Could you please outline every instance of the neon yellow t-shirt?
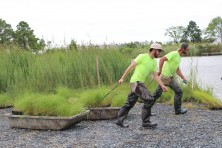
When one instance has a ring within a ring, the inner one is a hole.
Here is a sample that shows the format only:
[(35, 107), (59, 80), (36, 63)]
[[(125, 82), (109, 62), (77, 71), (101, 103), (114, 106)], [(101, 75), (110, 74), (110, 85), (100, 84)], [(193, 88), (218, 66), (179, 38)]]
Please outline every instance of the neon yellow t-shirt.
[(137, 63), (135, 70), (132, 77), (131, 78), (130, 82), (133, 83), (138, 81), (143, 82), (145, 82), (146, 78), (149, 74), (154, 72), (157, 71), (157, 62), (154, 58), (152, 59), (148, 53), (144, 54), (139, 54), (134, 61)]
[(179, 51), (173, 51), (164, 56), (169, 60), (165, 61), (162, 71), (162, 75), (166, 77), (170, 77), (174, 75), (179, 66), (181, 61), (181, 57), (178, 52)]

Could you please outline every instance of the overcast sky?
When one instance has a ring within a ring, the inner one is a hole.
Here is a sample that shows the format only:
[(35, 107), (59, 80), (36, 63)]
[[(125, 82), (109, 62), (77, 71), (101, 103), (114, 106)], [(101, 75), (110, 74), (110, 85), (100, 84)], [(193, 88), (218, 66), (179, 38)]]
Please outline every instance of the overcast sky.
[(0, 0), (0, 18), (4, 20), (9, 24), (11, 24), (13, 29), (16, 30), (16, 25), (21, 21), (27, 22), (38, 38), (42, 38), (46, 41), (52, 41), (57, 44), (69, 44), (71, 39), (75, 40), (79, 43), (86, 43), (90, 41), (93, 43), (120, 43), (134, 41), (158, 41), (165, 42), (170, 40), (169, 37), (165, 36), (164, 35), (166, 29), (172, 26), (182, 26), (186, 27), (191, 20), (196, 22), (200, 29), (205, 29), (212, 19), (218, 16), (222, 17), (222, 0), (152, 0), (154, 1), (146, 0)]

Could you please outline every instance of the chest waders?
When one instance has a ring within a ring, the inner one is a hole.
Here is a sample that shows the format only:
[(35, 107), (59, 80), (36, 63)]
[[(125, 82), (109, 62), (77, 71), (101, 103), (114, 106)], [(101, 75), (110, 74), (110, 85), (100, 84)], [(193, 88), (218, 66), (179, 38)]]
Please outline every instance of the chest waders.
[[(181, 106), (182, 102), (181, 98), (182, 99), (183, 92), (182, 90), (176, 81), (173, 76), (169, 77), (167, 77), (161, 76), (161, 80), (164, 84), (165, 85), (171, 88), (174, 92), (175, 93), (174, 98), (174, 104), (175, 114), (184, 114), (188, 111), (186, 109), (182, 109)], [(151, 104), (154, 104), (157, 99), (161, 96), (163, 91), (161, 87), (158, 85), (153, 95), (154, 99), (154, 103)], [(171, 70), (169, 66), (168, 66), (170, 73), (171, 71)]]
[(152, 128), (157, 126), (157, 124), (155, 123), (151, 123), (150, 120), (151, 112), (151, 108), (149, 108), (149, 104), (154, 100), (153, 96), (151, 94), (144, 84), (145, 83), (137, 82), (135, 83), (131, 83), (131, 90), (128, 96), (124, 106), (121, 108), (118, 114), (118, 116), (116, 124), (117, 125), (121, 127), (129, 127), (129, 125), (125, 125), (123, 122), (124, 120), (127, 116), (130, 110), (136, 103), (138, 99), (139, 98), (141, 98), (143, 100), (144, 104), (142, 108), (142, 126), (148, 128)]

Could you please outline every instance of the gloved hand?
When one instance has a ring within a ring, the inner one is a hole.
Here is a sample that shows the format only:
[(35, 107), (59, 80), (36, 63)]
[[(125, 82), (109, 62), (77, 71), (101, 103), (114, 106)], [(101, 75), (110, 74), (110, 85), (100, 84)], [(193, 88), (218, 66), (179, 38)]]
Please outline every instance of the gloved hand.
[(186, 84), (190, 83), (186, 80), (181, 81), (185, 84)]

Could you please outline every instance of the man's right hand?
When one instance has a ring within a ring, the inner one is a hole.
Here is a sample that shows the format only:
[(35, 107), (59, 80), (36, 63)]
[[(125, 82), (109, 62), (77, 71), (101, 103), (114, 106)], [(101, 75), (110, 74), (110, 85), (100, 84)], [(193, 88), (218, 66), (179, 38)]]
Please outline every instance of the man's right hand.
[(166, 85), (162, 86), (162, 90), (165, 92), (169, 91), (168, 90), (166, 86), (164, 86)]
[(117, 82), (121, 85), (122, 84), (124, 80), (122, 78)]

